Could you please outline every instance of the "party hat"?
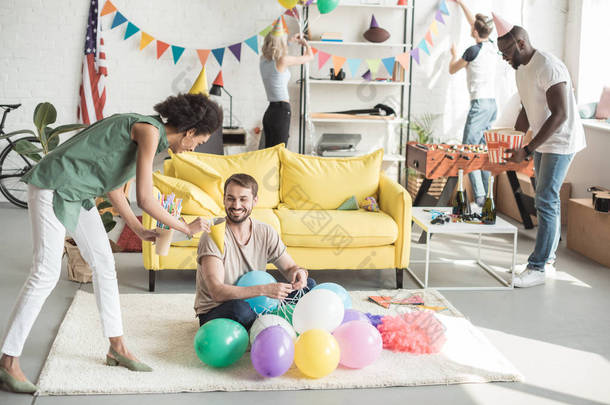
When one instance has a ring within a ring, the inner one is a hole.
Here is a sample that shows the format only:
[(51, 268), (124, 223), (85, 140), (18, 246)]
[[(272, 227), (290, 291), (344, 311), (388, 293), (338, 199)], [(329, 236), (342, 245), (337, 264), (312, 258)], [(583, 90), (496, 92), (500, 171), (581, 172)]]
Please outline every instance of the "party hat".
[(514, 26), (514, 25), (508, 22), (499, 16), (492, 12), (494, 23), (496, 27), (498, 38), (502, 37), (510, 32)]
[(218, 85), (216, 86), (224, 87), (223, 77), (222, 75), (222, 71), (220, 71), (215, 79), (213, 83), (213, 85)]
[(374, 14), (373, 13), (370, 25), (370, 28), (378, 28), (379, 26), (375, 18)]
[(189, 91), (190, 94), (200, 94), (209, 95), (208, 90), (208, 88), (205, 65), (202, 69), (193, 85)]
[(362, 78), (366, 81), (371, 81), (372, 79), (372, 75), (370, 70), (367, 70), (362, 76)]
[(397, 5), (400, 6), (406, 6), (408, 5), (408, 1), (406, 0), (398, 0), (398, 1)]
[(273, 27), (271, 31), (271, 35), (277, 37), (279, 37), (285, 34), (285, 30), (283, 26), (282, 21), (279, 17), (273, 25)]

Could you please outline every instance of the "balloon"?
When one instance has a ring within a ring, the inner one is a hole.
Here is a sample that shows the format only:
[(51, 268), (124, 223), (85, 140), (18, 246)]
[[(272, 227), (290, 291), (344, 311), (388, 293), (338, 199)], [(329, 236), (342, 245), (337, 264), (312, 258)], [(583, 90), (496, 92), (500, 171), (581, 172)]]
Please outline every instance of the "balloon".
[(312, 0), (298, 0), (297, 2), (299, 5), (308, 6), (314, 1)]
[(194, 339), (194, 347), (197, 355), (201, 361), (210, 366), (215, 367), (225, 367), (230, 365), (237, 361), (244, 353), (248, 345), (248, 334), (245, 328), (237, 322), (226, 318), (218, 318), (207, 322), (199, 328)]
[(368, 317), (363, 313), (357, 310), (353, 309), (345, 309), (344, 316), (342, 322), (342, 324), (344, 324), (351, 321), (358, 320), (365, 321), (369, 323), (370, 323), (370, 321)]
[(382, 337), (378, 330), (367, 321), (356, 320), (345, 323), (338, 327), (333, 333), (340, 347), (340, 363), (344, 366), (357, 369), (371, 364), (380, 356), (383, 346)]
[(318, 0), (317, 2), (317, 6), (320, 13), (321, 14), (325, 14), (329, 13), (335, 9), (338, 5), (339, 4), (339, 0)]
[(320, 378), (326, 376), (336, 369), (338, 365), (340, 357), (340, 351), (339, 346), (335, 338), (328, 332), (321, 329), (311, 329), (300, 335), (295, 344), (294, 362), (298, 369), (307, 376), (313, 378)]
[(250, 329), (250, 343), (253, 344), (258, 334), (267, 328), (276, 325), (281, 327), (289, 334), (293, 341), (296, 339), (296, 333), (291, 325), (283, 318), (277, 315), (270, 314), (266, 314), (261, 316), (257, 318), (253, 324)]
[(277, 315), (281, 317), (287, 321), (291, 326), (292, 324), (293, 313), (294, 311), (295, 305), (293, 304), (286, 304), (282, 306), (279, 306), (274, 310), (270, 313), (276, 315)]
[(310, 329), (322, 329), (331, 332), (339, 326), (344, 316), (344, 308), (341, 299), (333, 292), (326, 289), (314, 289), (303, 296), (296, 304), (293, 315), (293, 326), (298, 333), (302, 333)]
[(287, 9), (291, 9), (297, 5), (298, 0), (278, 0), (279, 4), (283, 7)]
[(254, 367), (258, 373), (265, 377), (276, 377), (282, 375), (291, 367), (294, 357), (294, 342), (293, 338), (285, 329), (278, 325), (274, 325), (267, 328), (260, 332), (252, 344), (251, 353), (251, 360)]
[(324, 283), (316, 285), (312, 290), (319, 289), (327, 289), (336, 293), (341, 299), (344, 305), (345, 309), (348, 309), (352, 307), (351, 297), (347, 291), (341, 285), (334, 283)]
[[(236, 285), (243, 287), (275, 283), (276, 281), (272, 275), (263, 271), (250, 271), (239, 278), (239, 279)], [(278, 304), (278, 300), (264, 296), (260, 296), (256, 297), (252, 297), (245, 300), (257, 314), (274, 310)]]

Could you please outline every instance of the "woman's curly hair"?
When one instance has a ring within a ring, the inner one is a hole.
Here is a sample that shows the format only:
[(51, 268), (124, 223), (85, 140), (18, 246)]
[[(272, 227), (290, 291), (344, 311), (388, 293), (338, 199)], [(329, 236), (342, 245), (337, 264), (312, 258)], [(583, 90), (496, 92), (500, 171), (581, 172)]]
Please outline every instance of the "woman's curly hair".
[(197, 135), (204, 134), (212, 134), (222, 125), (223, 119), (223, 113), (221, 107), (207, 96), (201, 94), (189, 94), (187, 93), (169, 97), (162, 102), (155, 105), (153, 109), (166, 120), (166, 124), (176, 128), (179, 133), (191, 129), (195, 129)]

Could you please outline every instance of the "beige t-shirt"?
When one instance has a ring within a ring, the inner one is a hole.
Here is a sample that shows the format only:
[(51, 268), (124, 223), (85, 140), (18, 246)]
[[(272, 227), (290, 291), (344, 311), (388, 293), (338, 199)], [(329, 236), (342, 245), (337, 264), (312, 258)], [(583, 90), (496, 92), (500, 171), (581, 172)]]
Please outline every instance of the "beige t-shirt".
[(244, 245), (239, 243), (227, 224), (225, 231), (224, 254), (221, 253), (216, 244), (207, 233), (202, 234), (198, 245), (195, 308), (196, 314), (205, 314), (222, 303), (213, 301), (204, 282), (201, 260), (202, 256), (216, 256), (223, 262), (225, 274), (224, 283), (233, 286), (243, 274), (255, 270), (265, 271), (267, 263), (275, 263), (285, 251), (286, 247), (280, 238), (279, 234), (269, 225), (251, 218), (248, 218), (251, 222), (251, 235), (249, 241)]

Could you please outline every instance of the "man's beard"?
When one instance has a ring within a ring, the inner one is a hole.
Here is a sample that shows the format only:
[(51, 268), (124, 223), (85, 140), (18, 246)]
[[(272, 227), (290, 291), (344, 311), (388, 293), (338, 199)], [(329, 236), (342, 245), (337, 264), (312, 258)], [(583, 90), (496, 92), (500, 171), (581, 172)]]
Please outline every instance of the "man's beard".
[(233, 223), (238, 224), (243, 222), (248, 219), (251, 213), (251, 208), (250, 210), (242, 209), (238, 210), (239, 212), (237, 215), (233, 213), (232, 213), (230, 209), (225, 208), (225, 211), (227, 215), (228, 220), (229, 220)]

